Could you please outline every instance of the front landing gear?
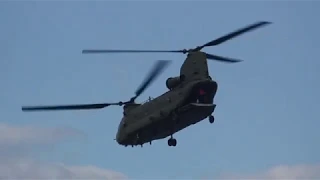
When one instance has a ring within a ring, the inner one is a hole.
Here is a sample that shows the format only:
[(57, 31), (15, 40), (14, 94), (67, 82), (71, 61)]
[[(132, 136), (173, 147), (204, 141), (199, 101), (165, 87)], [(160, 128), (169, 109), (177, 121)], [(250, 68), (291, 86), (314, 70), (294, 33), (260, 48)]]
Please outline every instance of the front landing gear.
[(177, 142), (177, 140), (171, 137), (168, 141), (168, 146), (176, 146)]
[(209, 117), (209, 121), (210, 123), (214, 123), (214, 119), (215, 121), (214, 116), (210, 115)]

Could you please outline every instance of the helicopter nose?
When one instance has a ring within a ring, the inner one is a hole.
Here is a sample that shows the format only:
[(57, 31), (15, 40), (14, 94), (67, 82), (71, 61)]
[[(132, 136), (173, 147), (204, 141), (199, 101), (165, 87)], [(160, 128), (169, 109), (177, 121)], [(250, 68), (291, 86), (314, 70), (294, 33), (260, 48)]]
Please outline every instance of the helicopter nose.
[(115, 141), (116, 139), (117, 143), (119, 143), (120, 145), (121, 140), (120, 135), (121, 134), (117, 133)]
[(116, 140), (118, 144), (122, 145), (126, 144), (124, 142), (125, 140), (120, 131), (119, 131), (116, 136), (116, 139), (114, 140)]

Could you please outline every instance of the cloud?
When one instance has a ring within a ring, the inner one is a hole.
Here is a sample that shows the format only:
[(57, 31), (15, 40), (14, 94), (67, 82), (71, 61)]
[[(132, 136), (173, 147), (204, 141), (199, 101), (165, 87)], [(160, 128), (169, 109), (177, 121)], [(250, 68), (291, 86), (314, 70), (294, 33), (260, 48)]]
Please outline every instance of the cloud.
[(70, 128), (44, 128), (29, 126), (14, 126), (2, 123), (0, 123), (0, 179), (113, 179), (111, 180), (120, 179), (127, 179), (126, 176), (118, 172), (89, 165), (85, 166), (72, 166), (61, 163), (55, 163), (41, 162), (31, 158), (27, 151), (32, 151), (34, 146), (42, 146), (53, 145), (64, 141), (71, 138), (81, 137), (85, 137), (85, 134), (77, 130)]
[(4, 162), (0, 162), (0, 179), (104, 179), (117, 180), (128, 179), (125, 175), (117, 172), (88, 165), (89, 166), (69, 166), (59, 163), (43, 163), (30, 159), (13, 159)]
[(0, 146), (30, 145), (41, 144), (48, 144), (57, 143), (61, 141), (64, 141), (69, 138), (73, 138), (83, 136), (85, 134), (77, 130), (70, 128), (44, 128), (28, 126), (14, 126), (2, 123), (0, 125)]
[(268, 170), (264, 172), (249, 174), (227, 174), (220, 177), (222, 179), (289, 179), (294, 180), (294, 179), (298, 180), (303, 179), (319, 179), (320, 177), (320, 164), (308, 164), (310, 165), (304, 164), (300, 164), (302, 165), (280, 165), (273, 167)]

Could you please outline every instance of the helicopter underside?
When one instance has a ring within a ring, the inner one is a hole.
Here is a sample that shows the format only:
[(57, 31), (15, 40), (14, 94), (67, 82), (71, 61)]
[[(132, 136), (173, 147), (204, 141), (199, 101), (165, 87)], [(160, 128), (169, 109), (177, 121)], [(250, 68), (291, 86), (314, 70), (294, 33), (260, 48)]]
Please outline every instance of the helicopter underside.
[(191, 103), (187, 105), (180, 109), (180, 113), (176, 114), (176, 117), (170, 117), (170, 119), (172, 123), (163, 123), (158, 125), (158, 133), (153, 132), (154, 134), (151, 139), (154, 140), (163, 139), (188, 127), (192, 125), (196, 124), (205, 119), (213, 113), (215, 109), (216, 105), (214, 104), (213, 104)]
[(144, 128), (140, 131), (135, 134), (137, 135), (132, 135), (126, 142), (120, 143), (125, 146), (131, 145), (130, 146), (142, 145), (145, 143), (150, 143), (155, 140), (158, 140), (166, 138), (194, 124), (196, 124), (205, 119), (213, 113), (215, 109), (216, 105), (214, 104), (192, 103), (186, 105), (179, 109), (178, 113), (170, 116), (166, 119), (158, 122), (159, 123), (154, 123)]

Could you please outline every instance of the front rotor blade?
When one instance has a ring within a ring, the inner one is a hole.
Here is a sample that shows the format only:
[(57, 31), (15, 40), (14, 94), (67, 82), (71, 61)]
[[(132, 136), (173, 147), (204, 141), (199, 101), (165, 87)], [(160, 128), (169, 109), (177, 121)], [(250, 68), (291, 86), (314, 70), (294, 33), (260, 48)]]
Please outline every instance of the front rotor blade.
[(220, 61), (222, 62), (233, 63), (240, 62), (243, 60), (236, 59), (225, 57), (215, 55), (211, 54), (206, 54), (207, 59)]
[(245, 33), (253, 30), (264, 26), (272, 23), (270, 22), (265, 21), (261, 21), (247, 26), (243, 28), (237, 30), (219, 38), (207, 43), (206, 44), (202, 46), (202, 48), (205, 47), (218, 45), (226, 41), (236, 37)]
[(87, 50), (82, 50), (83, 55), (84, 54), (93, 53), (165, 53), (163, 52), (171, 53), (169, 52), (176, 53), (181, 53), (184, 51), (180, 50), (105, 50), (85, 49)]
[(112, 105), (116, 105), (119, 103), (103, 103), (99, 104), (87, 104), (69, 105), (65, 105), (47, 106), (26, 106), (22, 107), (22, 111), (36, 111), (53, 110), (86, 110), (95, 109), (99, 109)]
[(156, 63), (151, 70), (146, 78), (140, 86), (136, 91), (136, 95), (133, 99), (137, 98), (140, 94), (141, 95), (144, 90), (157, 78), (160, 74), (168, 65), (171, 61), (167, 60), (160, 60), (156, 62)]

